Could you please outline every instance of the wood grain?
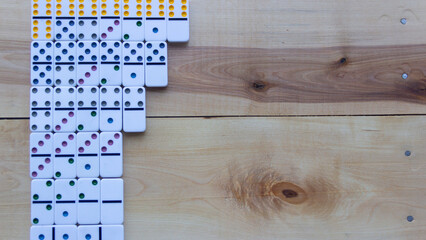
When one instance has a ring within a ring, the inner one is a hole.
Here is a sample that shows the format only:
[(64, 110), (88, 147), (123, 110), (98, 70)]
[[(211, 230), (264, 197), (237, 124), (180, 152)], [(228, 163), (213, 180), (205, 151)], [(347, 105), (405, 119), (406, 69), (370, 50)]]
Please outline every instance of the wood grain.
[[(214, 5), (205, 0), (191, 0), (191, 40), (187, 45), (172, 44), (169, 50), (169, 64), (170, 86), (166, 89), (151, 89), (148, 93), (148, 116), (208, 116), (291, 115), (356, 115), (399, 114), (426, 114), (425, 48), (424, 41), (426, 34), (424, 27), (426, 11), (426, 2), (415, 0), (400, 1), (394, 0), (372, 2), (365, 0), (358, 1), (346, 0), (305, 1), (267, 0), (262, 2), (251, 0), (217, 0)], [(5, 100), (0, 102), (0, 118), (28, 116), (29, 59), (30, 5), (17, 0), (11, 0), (0, 6), (0, 61), (0, 97)], [(406, 26), (399, 23), (402, 16), (408, 20)], [(400, 78), (403, 73), (409, 73), (407, 81)]]
[[(146, 134), (125, 134), (125, 215), (126, 239), (138, 239), (142, 236), (146, 239), (225, 239), (355, 239), (422, 239), (426, 231), (426, 209), (424, 204), (426, 173), (424, 139), (426, 127), (425, 116), (400, 117), (361, 117), (223, 118), (149, 119)], [(28, 151), (18, 151), (28, 144), (27, 121), (2, 121), (0, 123), (0, 173), (0, 216), (4, 223), (0, 227), (0, 239), (28, 239), (30, 180), (28, 176)], [(415, 220), (411, 223), (406, 220), (407, 216), (413, 216)], [(408, 158), (405, 151), (412, 151)]]

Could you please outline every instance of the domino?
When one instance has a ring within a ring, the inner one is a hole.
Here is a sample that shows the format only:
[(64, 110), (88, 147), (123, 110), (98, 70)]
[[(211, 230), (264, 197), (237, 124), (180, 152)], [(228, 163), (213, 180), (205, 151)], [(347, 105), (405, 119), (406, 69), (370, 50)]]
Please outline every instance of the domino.
[(45, 133), (31, 133), (30, 136), (30, 177), (35, 178), (53, 178), (53, 158), (52, 154), (53, 150), (53, 134), (47, 132)]
[(122, 131), (122, 91), (121, 87), (105, 86), (107, 87), (101, 87), (100, 92), (100, 102), (101, 106), (100, 117), (100, 131)]
[(76, 21), (76, 15), (75, 11), (76, 9), (75, 5), (74, 0), (56, 0), (55, 6), (56, 12), (54, 31), (55, 33), (55, 40), (73, 40), (73, 41), (77, 40), (76, 35), (77, 28)]
[(167, 12), (165, 0), (150, 0), (152, 1), (147, 1), (146, 6), (145, 30), (145, 37), (146, 41), (166, 41), (167, 35), (167, 27), (166, 18)]
[(123, 179), (102, 179), (101, 182), (101, 224), (122, 224), (124, 216), (123, 211)]
[(145, 59), (146, 63), (145, 70), (145, 82), (147, 87), (166, 87), (168, 84), (168, 67), (167, 60), (168, 62), (167, 51), (167, 42), (147, 42), (145, 45)]
[(121, 22), (121, 8), (122, 0), (102, 0), (102, 3), (100, 11), (100, 19), (101, 17), (100, 26), (100, 40), (121, 40), (122, 25)]
[(32, 195), (31, 204), (31, 218), (32, 224), (37, 225), (50, 225), (54, 223), (54, 206), (53, 202), (54, 198), (54, 185), (53, 180), (45, 179), (35, 179), (37, 180), (32, 180), (31, 185), (31, 197)]
[(146, 129), (146, 116), (145, 105), (146, 101), (145, 90), (143, 87), (127, 87), (129, 88), (124, 88), (123, 93), (123, 128), (124, 132), (144, 132)]
[(74, 87), (55, 87), (53, 97), (55, 106), (53, 116), (53, 123), (55, 132), (75, 132), (76, 128), (75, 104), (76, 98), (76, 92)]
[(122, 134), (119, 132), (101, 132), (100, 137), (100, 176), (104, 178), (121, 177), (123, 173), (123, 145)]
[(145, 27), (144, 21), (143, 14), (145, 10), (145, 1), (137, 0), (127, 0), (123, 2), (122, 22), (123, 26), (122, 27), (122, 39), (125, 41), (143, 41), (145, 38), (145, 32), (144, 25)]
[(30, 112), (30, 130), (35, 132), (48, 131), (53, 131), (53, 116), (52, 109), (53, 95), (53, 91), (52, 87), (31, 87), (30, 99), (31, 103)]
[(100, 76), (101, 80), (101, 85), (121, 85), (122, 83), (121, 59), (122, 53), (122, 46), (120, 41), (108, 41), (106, 42), (101, 42), (100, 52), (101, 60)]
[(99, 86), (99, 71), (100, 73), (99, 64), (99, 43), (95, 41), (81, 41), (77, 43), (77, 80), (79, 86)]
[(169, 42), (188, 42), (189, 40), (189, 0), (169, 0), (168, 10), (167, 25), (167, 38)]
[(30, 233), (30, 240), (41, 240), (39, 239), (48, 240), (53, 240), (54, 238), (54, 233), (56, 233), (52, 230), (54, 229), (51, 225), (49, 226), (31, 226)]
[(145, 82), (144, 59), (145, 55), (144, 44), (143, 42), (125, 42), (123, 45), (123, 61), (122, 70), (123, 74), (122, 78), (124, 86), (144, 86)]
[(53, 43), (49, 41), (36, 41), (31, 43), (31, 84), (35, 86), (51, 86), (53, 83)]
[(54, 8), (54, 3), (50, 0), (32, 0), (32, 6), (31, 4), (32, 14), (32, 40), (53, 40), (53, 33), (52, 24), (54, 20), (52, 11)]
[(78, 224), (100, 224), (100, 196), (101, 192), (100, 181), (98, 178), (80, 178), (78, 181), (78, 205), (77, 203), (78, 211)]
[(86, 239), (95, 240), (124, 240), (124, 229), (123, 225), (94, 225), (88, 226), (80, 225), (78, 228), (78, 240), (88, 240)]
[(55, 225), (57, 226), (53, 226), (53, 233), (55, 237), (53, 240), (77, 240), (77, 226), (73, 225)]
[(54, 74), (55, 80), (54, 82), (55, 86), (76, 86), (76, 66), (75, 62), (76, 52), (76, 43), (69, 41), (60, 41), (62, 42), (57, 41), (55, 44), (54, 53)]
[(76, 133), (57, 133), (53, 135), (54, 157), (54, 177), (58, 179), (61, 178), (76, 178), (76, 158), (75, 154), (76, 150)]
[(98, 131), (99, 129), (99, 88), (94, 86), (92, 87), (81, 87), (77, 88), (77, 130), (80, 131)]
[(99, 40), (99, 10), (98, 0), (79, 0), (78, 7), (79, 8), (78, 12), (77, 35), (78, 40), (90, 40), (94, 41)]
[(60, 179), (55, 181), (55, 224), (59, 225), (76, 224), (77, 222), (77, 207), (76, 203), (77, 191), (77, 181), (73, 179)]
[(77, 177), (82, 178), (88, 178), (99, 177), (99, 159), (100, 143), (99, 134), (96, 132), (78, 132), (77, 135)]

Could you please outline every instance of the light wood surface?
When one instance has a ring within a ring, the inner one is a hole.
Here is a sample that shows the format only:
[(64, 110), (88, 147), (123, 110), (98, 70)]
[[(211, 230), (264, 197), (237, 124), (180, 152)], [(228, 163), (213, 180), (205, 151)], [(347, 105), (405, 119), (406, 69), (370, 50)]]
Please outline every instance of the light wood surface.
[[(148, 131), (144, 134), (128, 134), (124, 135), (125, 145), (125, 215), (126, 239), (225, 239), (355, 239), (422, 239), (426, 231), (425, 187), (426, 173), (424, 138), (426, 131), (425, 117), (355, 117), (273, 118), (153, 119), (148, 121)], [(0, 217), (0, 239), (28, 239), (29, 214), (28, 152), (17, 150), (28, 144), (27, 121), (4, 121), (0, 122), (1, 161), (0, 168)], [(297, 198), (281, 199), (281, 191), (272, 191), (283, 183), (299, 194)], [(415, 220), (411, 223), (406, 220), (407, 216), (413, 216)], [(404, 154), (408, 150), (412, 152), (410, 158)]]
[[(149, 89), (147, 97), (148, 131), (144, 134), (125, 134), (125, 226), (126, 240), (142, 239), (163, 240), (221, 239), (226, 240), (309, 240), (313, 239), (418, 240), (426, 236), (426, 187), (426, 76), (426, 1), (414, 0), (357, 0), (302, 0), (298, 1), (282, 0), (191, 0), (191, 41), (187, 44), (171, 44), (169, 48), (169, 87), (165, 89)], [(0, 172), (0, 239), (29, 239), (30, 216), (30, 179), (28, 175), (28, 116), (30, 59), (30, 1), (10, 0), (0, 5)], [(401, 18), (407, 18), (407, 25), (400, 24)], [(407, 222), (407, 216), (414, 216), (414, 222)], [(402, 73), (408, 73), (408, 79), (402, 79)]]
[[(294, 115), (361, 115), (426, 113), (425, 46), (426, 32), (422, 30), (425, 26), (426, 2), (417, 0), (400, 1), (396, 0), (379, 1), (329, 0), (321, 1), (305, 0), (301, 1), (279, 0), (215, 0), (214, 4), (206, 0), (192, 0), (190, 8), (191, 20), (191, 41), (187, 44), (172, 44), (169, 49), (169, 68), (170, 84), (167, 89), (148, 91), (149, 105), (147, 115), (152, 116)], [(23, 87), (29, 85), (30, 5), (17, 0), (11, 0), (2, 4), (0, 11), (0, 94), (7, 97), (7, 101), (0, 101), (0, 117), (28, 117), (28, 95)], [(405, 26), (399, 22), (404, 16), (408, 20)], [(401, 76), (405, 72), (410, 75), (405, 81)]]

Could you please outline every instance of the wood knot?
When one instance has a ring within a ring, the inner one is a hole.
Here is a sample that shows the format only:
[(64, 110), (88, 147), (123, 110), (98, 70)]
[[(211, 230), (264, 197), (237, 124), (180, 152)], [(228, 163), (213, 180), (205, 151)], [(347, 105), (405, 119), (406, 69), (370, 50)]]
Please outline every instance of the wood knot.
[(265, 89), (266, 88), (266, 84), (263, 82), (261, 81), (257, 81), (253, 83), (252, 86), (256, 91), (261, 91)]
[(300, 187), (292, 183), (288, 182), (281, 182), (274, 184), (272, 187), (272, 191), (275, 196), (288, 203), (293, 204), (300, 204), (306, 201), (307, 199), (307, 195), (305, 191)]

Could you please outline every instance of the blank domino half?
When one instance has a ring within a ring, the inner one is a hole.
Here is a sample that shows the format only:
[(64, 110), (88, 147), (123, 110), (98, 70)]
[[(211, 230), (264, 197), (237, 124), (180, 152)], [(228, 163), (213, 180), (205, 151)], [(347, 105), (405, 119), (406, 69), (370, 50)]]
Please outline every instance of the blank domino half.
[(122, 134), (119, 132), (101, 132), (100, 135), (100, 176), (104, 178), (108, 178), (121, 177), (123, 173), (123, 145)]
[(146, 41), (166, 41), (167, 37), (167, 29), (166, 16), (167, 12), (166, 3), (167, 0), (151, 0), (146, 2), (145, 33), (145, 37)]
[(32, 40), (53, 40), (54, 36), (54, 26), (53, 28), (54, 16), (53, 12), (54, 10), (54, 1), (50, 0), (32, 0), (31, 11), (32, 9)]
[(122, 224), (124, 219), (123, 208), (123, 179), (102, 179), (101, 182), (101, 224)]
[(146, 128), (146, 117), (145, 104), (146, 100), (145, 89), (142, 87), (128, 87), (123, 89), (123, 132), (145, 132)]
[(100, 7), (100, 40), (121, 40), (122, 27), (121, 18), (121, 6), (122, 0), (102, 0), (102, 3)]
[(167, 42), (146, 42), (145, 47), (145, 82), (147, 87), (166, 87), (168, 84), (168, 67), (167, 46)]
[(168, 0), (169, 5), (168, 9), (167, 26), (167, 40), (170, 42), (188, 42), (189, 40), (189, 0)]
[(122, 39), (125, 41), (143, 41), (145, 37), (144, 26), (145, 26), (144, 19), (143, 15), (145, 10), (145, 1), (137, 0), (126, 0), (123, 2), (122, 23)]

